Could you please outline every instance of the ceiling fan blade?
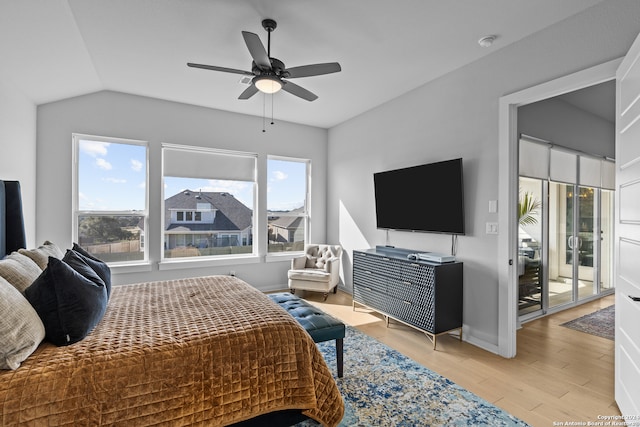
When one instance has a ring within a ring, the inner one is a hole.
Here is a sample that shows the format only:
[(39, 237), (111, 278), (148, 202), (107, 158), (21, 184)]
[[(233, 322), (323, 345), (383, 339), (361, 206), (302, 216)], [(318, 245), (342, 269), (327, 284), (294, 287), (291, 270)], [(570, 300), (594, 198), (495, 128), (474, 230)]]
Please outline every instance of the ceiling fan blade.
[(291, 82), (286, 81), (282, 80), (283, 84), (282, 90), (283, 90), (308, 101), (312, 101), (317, 100), (318, 96), (311, 92)]
[(335, 62), (330, 63), (326, 63), (316, 64), (294, 67), (287, 69), (288, 74), (287, 78), (296, 78), (328, 74), (342, 71), (339, 63)]
[(258, 91), (257, 87), (253, 84), (251, 84), (248, 88), (243, 91), (238, 98), (239, 99), (244, 100), (248, 99), (258, 92)]
[(240, 74), (253, 76), (254, 74), (251, 72), (237, 69), (207, 65), (203, 64), (187, 63), (189, 67), (205, 69), (209, 70)]
[(242, 34), (245, 41), (247, 47), (255, 63), (258, 67), (264, 71), (271, 70), (271, 63), (266, 51), (258, 35), (254, 33), (243, 31), (242, 30)]

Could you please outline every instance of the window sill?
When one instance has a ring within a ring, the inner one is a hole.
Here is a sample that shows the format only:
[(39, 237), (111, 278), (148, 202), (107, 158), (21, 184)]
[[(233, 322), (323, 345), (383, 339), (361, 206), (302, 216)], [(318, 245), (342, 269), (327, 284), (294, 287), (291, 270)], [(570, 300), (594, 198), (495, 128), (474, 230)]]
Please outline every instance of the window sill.
[(270, 262), (284, 262), (289, 261), (297, 257), (304, 256), (304, 251), (298, 251), (296, 252), (278, 252), (267, 254), (265, 258), (265, 262), (269, 263)]
[(188, 258), (166, 259), (158, 263), (159, 270), (172, 270), (192, 268), (201, 268), (243, 264), (254, 264), (260, 262), (260, 257), (256, 255), (232, 255), (223, 257), (219, 256), (213, 259), (211, 258), (204, 259), (192, 258)]
[(115, 274), (137, 273), (140, 272), (148, 272), (152, 270), (151, 262), (146, 261), (145, 262), (127, 263), (120, 263), (108, 264), (111, 271)]

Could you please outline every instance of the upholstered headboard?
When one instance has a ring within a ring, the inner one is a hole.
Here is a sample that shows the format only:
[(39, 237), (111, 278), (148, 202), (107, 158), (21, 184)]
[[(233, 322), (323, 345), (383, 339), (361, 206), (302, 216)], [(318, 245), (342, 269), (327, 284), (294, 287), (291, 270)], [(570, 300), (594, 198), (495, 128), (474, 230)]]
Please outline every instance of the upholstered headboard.
[(21, 248), (25, 248), (26, 240), (23, 216), (20, 183), (17, 181), (4, 181), (0, 180), (0, 258), (8, 254)]

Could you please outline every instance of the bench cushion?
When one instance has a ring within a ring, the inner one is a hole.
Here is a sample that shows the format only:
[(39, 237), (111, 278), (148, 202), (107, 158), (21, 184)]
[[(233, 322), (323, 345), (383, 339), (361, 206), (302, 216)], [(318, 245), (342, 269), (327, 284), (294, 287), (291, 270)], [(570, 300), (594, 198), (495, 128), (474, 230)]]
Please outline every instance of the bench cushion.
[(345, 326), (342, 322), (296, 296), (289, 293), (277, 293), (267, 295), (273, 300), (290, 313), (307, 331), (316, 343), (331, 340), (345, 338)]

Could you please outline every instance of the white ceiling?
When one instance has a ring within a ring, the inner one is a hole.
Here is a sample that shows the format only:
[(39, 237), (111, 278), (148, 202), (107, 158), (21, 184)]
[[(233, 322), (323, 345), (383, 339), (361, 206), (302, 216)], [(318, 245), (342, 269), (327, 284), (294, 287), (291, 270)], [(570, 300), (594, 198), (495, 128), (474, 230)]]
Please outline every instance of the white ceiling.
[[(275, 119), (329, 128), (445, 74), (596, 4), (603, 0), (322, 0), (3, 0), (0, 4), (0, 81), (18, 88), (37, 105), (101, 90), (118, 91), (253, 115), (262, 117), (264, 98), (260, 93), (245, 102), (236, 98), (247, 87), (240, 83), (240, 75), (188, 68), (185, 63), (192, 62), (249, 70), (251, 59), (241, 35), (242, 30), (258, 33), (266, 46), (266, 33), (260, 25), (263, 18), (275, 18), (279, 27), (272, 33), (271, 53), (289, 66), (338, 61), (344, 71), (334, 74), (296, 79), (296, 83), (317, 94), (320, 98), (310, 103), (282, 91), (273, 96)], [(491, 48), (478, 47), (477, 40), (488, 33), (499, 36)]]

